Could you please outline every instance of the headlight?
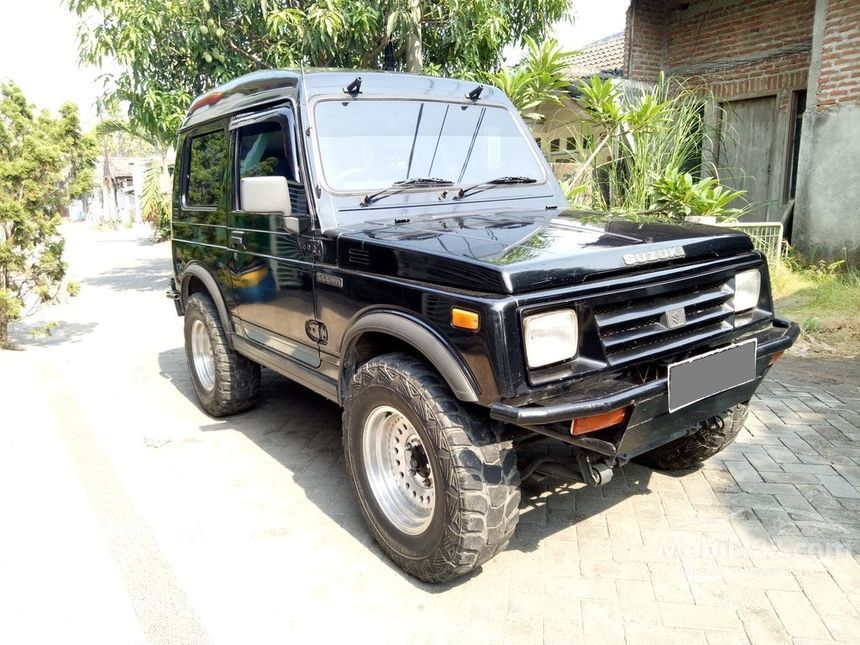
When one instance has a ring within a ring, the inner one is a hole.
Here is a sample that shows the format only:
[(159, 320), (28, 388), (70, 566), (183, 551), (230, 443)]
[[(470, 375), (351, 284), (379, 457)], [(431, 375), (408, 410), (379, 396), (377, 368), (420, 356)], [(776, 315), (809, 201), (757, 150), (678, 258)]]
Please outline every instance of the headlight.
[(566, 360), (572, 358), (576, 355), (578, 346), (578, 322), (576, 312), (570, 308), (551, 312), (531, 315), (525, 318), (523, 323), (527, 364), (530, 369), (541, 367)]
[(735, 292), (733, 300), (734, 309), (736, 313), (747, 311), (754, 308), (758, 304), (761, 285), (761, 274), (758, 269), (746, 270), (735, 275)]

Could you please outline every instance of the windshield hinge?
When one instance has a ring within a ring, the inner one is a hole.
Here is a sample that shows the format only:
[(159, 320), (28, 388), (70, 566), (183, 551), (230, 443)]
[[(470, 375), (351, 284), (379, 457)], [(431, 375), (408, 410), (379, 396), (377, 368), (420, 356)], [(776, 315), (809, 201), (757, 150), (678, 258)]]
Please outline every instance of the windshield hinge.
[(346, 93), (352, 96), (355, 96), (361, 93), (362, 78), (358, 75), (350, 84), (343, 88), (344, 93)]

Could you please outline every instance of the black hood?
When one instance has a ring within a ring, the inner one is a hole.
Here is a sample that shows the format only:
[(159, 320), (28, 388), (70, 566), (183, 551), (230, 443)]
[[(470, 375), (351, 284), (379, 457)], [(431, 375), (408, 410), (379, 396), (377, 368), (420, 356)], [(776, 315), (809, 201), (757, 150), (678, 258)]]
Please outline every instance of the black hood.
[(368, 221), (337, 230), (339, 266), (472, 290), (510, 294), (577, 284), (596, 274), (636, 269), (641, 266), (694, 261), (698, 259), (733, 256), (752, 250), (751, 240), (745, 234), (729, 229), (690, 223), (670, 224), (664, 220), (599, 216), (569, 210), (565, 211), (509, 211), (442, 217), (422, 217), (407, 221)]

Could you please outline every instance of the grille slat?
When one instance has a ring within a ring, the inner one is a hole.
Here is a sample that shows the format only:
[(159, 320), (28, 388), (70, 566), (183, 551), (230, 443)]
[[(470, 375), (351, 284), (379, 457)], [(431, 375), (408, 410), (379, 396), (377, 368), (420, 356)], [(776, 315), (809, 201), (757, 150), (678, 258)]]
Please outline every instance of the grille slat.
[[(604, 344), (607, 349), (611, 349), (620, 345), (661, 335), (671, 330), (658, 321), (647, 325), (622, 332), (604, 335)], [(711, 322), (719, 322), (728, 318), (733, 312), (731, 308), (726, 305), (722, 305), (717, 308), (698, 312), (687, 317), (686, 327)]]
[(602, 327), (606, 327), (640, 319), (654, 315), (659, 316), (668, 309), (683, 306), (688, 307), (696, 305), (723, 301), (732, 295), (732, 291), (725, 284), (716, 289), (701, 292), (692, 296), (688, 294), (671, 297), (651, 299), (653, 304), (641, 303), (630, 308), (625, 307), (624, 303), (610, 305), (605, 312), (601, 306), (595, 313), (597, 323)]
[[(696, 343), (733, 329), (733, 310), (728, 301), (733, 294), (727, 277), (702, 284), (692, 280), (672, 289), (661, 288), (662, 292), (656, 295), (649, 289), (641, 289), (636, 292), (622, 292), (609, 302), (603, 301), (592, 308), (600, 337), (610, 363), (617, 364), (680, 348), (688, 344)], [(666, 324), (663, 316), (668, 310), (683, 308), (686, 320), (681, 326), (671, 330)]]
[(617, 352), (612, 355), (610, 362), (614, 364), (648, 358), (653, 355), (655, 351), (666, 352), (677, 350), (689, 345), (703, 342), (722, 333), (733, 330), (732, 324), (724, 322), (717, 325), (709, 325), (704, 328), (684, 330), (674, 330), (684, 332), (676, 335), (669, 332), (670, 336), (652, 340), (650, 343), (638, 345), (624, 351)]

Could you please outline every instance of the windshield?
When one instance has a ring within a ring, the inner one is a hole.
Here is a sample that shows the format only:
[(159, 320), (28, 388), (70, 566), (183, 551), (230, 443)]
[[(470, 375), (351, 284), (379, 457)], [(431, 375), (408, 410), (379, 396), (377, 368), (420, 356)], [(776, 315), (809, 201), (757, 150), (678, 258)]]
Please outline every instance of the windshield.
[(344, 192), (378, 190), (409, 179), (434, 178), (459, 184), (474, 184), (507, 175), (523, 176), (542, 181), (545, 177), (543, 169), (527, 139), (508, 110), (500, 107), (413, 100), (359, 100), (355, 101), (323, 101), (316, 106), (315, 113), (322, 168), (326, 182), (331, 189)]

